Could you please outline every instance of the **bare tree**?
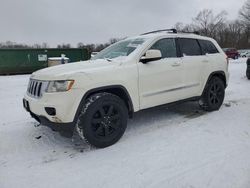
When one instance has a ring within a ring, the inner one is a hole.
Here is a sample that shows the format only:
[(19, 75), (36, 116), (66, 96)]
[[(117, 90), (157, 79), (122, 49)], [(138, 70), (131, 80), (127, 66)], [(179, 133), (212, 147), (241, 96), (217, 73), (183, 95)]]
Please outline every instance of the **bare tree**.
[(184, 24), (180, 22), (179, 22), (175, 24), (174, 28), (178, 30), (176, 31), (187, 32), (192, 32), (197, 31), (197, 28), (192, 24)]
[(110, 41), (102, 44), (85, 44), (81, 42), (80, 41), (77, 45), (78, 48), (86, 48), (90, 53), (94, 52), (98, 52), (102, 50), (110, 45), (115, 43), (121, 40), (120, 38), (112, 38), (109, 40)]
[(242, 46), (245, 48), (249, 48), (250, 44), (250, 0), (247, 0), (241, 9), (240, 8), (239, 15), (241, 22), (244, 26), (244, 32)]
[(80, 42), (77, 44), (77, 48), (81, 48), (85, 46), (84, 45), (82, 42)]
[(250, 0), (247, 0), (239, 12), (240, 17), (242, 22), (249, 26), (250, 24)]
[(48, 43), (44, 42), (43, 42), (41, 46), (43, 47), (41, 48), (49, 48), (49, 47)]
[(36, 49), (42, 48), (42, 45), (41, 45), (37, 43), (33, 45), (32, 48), (38, 48)]
[(213, 11), (208, 9), (203, 9), (205, 10), (200, 11), (197, 16), (193, 19), (194, 25), (199, 31), (202, 34), (206, 36), (215, 37), (216, 37), (217, 32), (216, 34), (217, 29), (225, 23), (227, 13), (224, 11), (223, 11), (216, 15), (214, 15)]
[(0, 44), (0, 48), (31, 48), (31, 46), (24, 44), (14, 42), (10, 41), (5, 41), (7, 42), (1, 42)]
[(241, 22), (237, 20), (233, 21), (232, 21), (228, 23), (228, 28), (227, 26), (228, 33), (227, 33), (229, 38), (228, 38), (227, 42), (228, 40), (228, 45), (235, 47), (240, 47), (241, 37), (242, 39), (243, 33), (242, 35), (243, 28)]
[(119, 38), (112, 38), (109, 40), (109, 44), (113, 44), (123, 39)]
[(61, 49), (66, 48), (66, 49), (71, 48), (71, 46), (68, 42), (68, 44), (62, 43), (64, 44), (59, 44), (58, 43), (57, 48)]

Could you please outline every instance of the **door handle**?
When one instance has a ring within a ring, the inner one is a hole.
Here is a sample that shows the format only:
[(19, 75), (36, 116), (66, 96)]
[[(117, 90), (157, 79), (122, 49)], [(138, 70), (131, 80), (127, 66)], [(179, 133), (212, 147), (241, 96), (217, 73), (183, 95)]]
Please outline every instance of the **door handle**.
[(204, 63), (208, 63), (210, 61), (206, 60), (201, 61)]
[(171, 64), (173, 67), (180, 66), (182, 64), (179, 62), (175, 62)]

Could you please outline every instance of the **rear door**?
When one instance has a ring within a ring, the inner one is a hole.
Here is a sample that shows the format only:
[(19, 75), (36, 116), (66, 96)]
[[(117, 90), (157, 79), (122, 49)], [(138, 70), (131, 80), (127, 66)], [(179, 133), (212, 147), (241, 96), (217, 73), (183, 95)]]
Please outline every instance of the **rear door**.
[(183, 90), (186, 94), (186, 98), (197, 96), (201, 95), (200, 94), (201, 87), (202, 83), (202, 76), (204, 72), (204, 69), (209, 61), (208, 57), (202, 54), (202, 51), (197, 39), (187, 38), (179, 38), (178, 40), (182, 57), (182, 61), (184, 72), (183, 77), (183, 81), (184, 85)]
[(210, 41), (208, 40), (201, 40), (199, 39), (198, 41), (200, 45), (202, 50), (202, 54), (207, 57), (208, 62), (204, 63), (203, 66), (203, 85), (204, 85), (208, 78), (210, 73), (213, 72), (214, 69), (218, 69), (219, 62), (223, 62), (225, 59), (226, 58), (222, 55), (220, 53), (216, 46)]

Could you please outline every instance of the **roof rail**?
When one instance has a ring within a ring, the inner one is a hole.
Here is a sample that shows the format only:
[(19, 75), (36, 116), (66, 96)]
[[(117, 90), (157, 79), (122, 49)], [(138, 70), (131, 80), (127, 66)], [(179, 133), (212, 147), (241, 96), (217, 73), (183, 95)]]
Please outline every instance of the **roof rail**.
[(145, 33), (144, 33), (140, 35), (145, 35), (150, 34), (162, 32), (166, 31), (167, 32), (177, 33), (177, 30), (175, 29), (163, 29), (161, 30), (157, 30)]
[[(165, 32), (163, 31), (170, 32), (175, 33), (175, 34), (179, 32), (175, 29), (161, 29), (163, 30), (158, 30), (145, 33), (141, 34), (142, 35), (152, 34), (154, 33)], [(200, 35), (199, 31), (190, 32), (186, 32), (184, 31), (179, 33), (186, 33)]]

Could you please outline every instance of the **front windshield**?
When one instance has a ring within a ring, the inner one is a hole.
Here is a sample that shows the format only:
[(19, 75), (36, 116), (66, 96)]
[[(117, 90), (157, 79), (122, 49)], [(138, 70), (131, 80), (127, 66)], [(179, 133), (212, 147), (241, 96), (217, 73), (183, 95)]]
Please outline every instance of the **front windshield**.
[(120, 42), (118, 42), (103, 50), (96, 55), (92, 58), (93, 60), (98, 59), (111, 59), (116, 58), (122, 56), (127, 56), (131, 54), (136, 48), (145, 42), (145, 39), (143, 38), (138, 38), (136, 39), (132, 39), (124, 40)]

